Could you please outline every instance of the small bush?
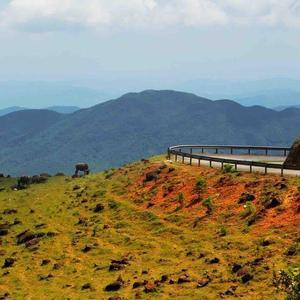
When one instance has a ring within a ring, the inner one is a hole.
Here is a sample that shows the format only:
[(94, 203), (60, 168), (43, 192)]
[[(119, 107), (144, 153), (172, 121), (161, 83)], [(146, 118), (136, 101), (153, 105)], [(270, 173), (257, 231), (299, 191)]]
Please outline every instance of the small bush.
[(223, 173), (234, 173), (236, 172), (233, 165), (229, 164), (224, 164), (223, 171)]
[(195, 187), (198, 192), (200, 192), (206, 189), (207, 185), (207, 183), (205, 179), (201, 177), (199, 177), (196, 182), (196, 183)]
[(202, 199), (202, 204), (205, 208), (206, 207), (207, 210), (207, 214), (211, 214), (213, 211), (213, 201), (212, 197), (209, 197), (207, 198), (203, 200)]
[(278, 274), (274, 273), (273, 278), (273, 282), (275, 286), (276, 286), (278, 290), (282, 290), (286, 292), (286, 299), (289, 300), (295, 300), (299, 299), (300, 291), (300, 269), (298, 268), (290, 268), (287, 270), (281, 270)]
[(241, 216), (245, 218), (256, 213), (256, 208), (254, 204), (250, 201), (247, 201), (244, 206), (244, 210), (241, 214)]

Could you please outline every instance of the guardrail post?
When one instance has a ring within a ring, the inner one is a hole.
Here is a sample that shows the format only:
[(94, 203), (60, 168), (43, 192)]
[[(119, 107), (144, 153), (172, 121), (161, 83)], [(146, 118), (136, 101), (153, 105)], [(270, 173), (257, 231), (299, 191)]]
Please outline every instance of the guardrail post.
[(287, 156), (287, 150), (285, 148), (284, 152), (284, 156)]
[(237, 163), (235, 161), (235, 171), (237, 171)]
[(200, 166), (201, 161), (199, 157), (198, 162), (198, 167), (200, 167)]
[(252, 163), (251, 161), (250, 168), (250, 173), (252, 173), (252, 167), (253, 169)]
[(268, 156), (268, 149), (266, 147), (265, 152), (266, 156)]
[(248, 155), (252, 154), (251, 153), (251, 149), (249, 147), (248, 149)]
[(171, 156), (170, 152), (170, 148), (168, 148), (167, 153), (168, 160), (170, 160)]
[(182, 163), (186, 162), (185, 161), (185, 158), (183, 153), (182, 155)]
[(281, 175), (283, 178), (284, 172), (284, 167), (282, 163), (281, 168)]
[(218, 154), (218, 149), (217, 147), (215, 153)]
[(230, 150), (231, 156), (233, 153), (233, 148), (231, 146)]
[(221, 164), (221, 170), (225, 169), (224, 168), (224, 161), (222, 161)]
[(209, 161), (210, 167), (212, 167), (212, 161), (211, 160)]
[(267, 167), (265, 167), (265, 175), (267, 175)]
[(204, 148), (202, 148), (202, 153), (204, 153)]
[(192, 157), (193, 149), (191, 147), (190, 152), (190, 156), (191, 154), (190, 159), (190, 165), (192, 165)]

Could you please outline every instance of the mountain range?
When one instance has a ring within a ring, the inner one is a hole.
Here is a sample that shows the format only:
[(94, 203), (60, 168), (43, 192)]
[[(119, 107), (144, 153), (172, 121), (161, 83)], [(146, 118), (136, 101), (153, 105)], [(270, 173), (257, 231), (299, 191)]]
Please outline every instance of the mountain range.
[[(80, 110), (80, 108), (75, 106), (51, 106), (44, 109), (54, 111), (63, 114), (69, 114), (74, 112), (78, 110)], [(18, 106), (11, 106), (13, 107), (3, 108), (5, 109), (0, 109), (0, 117), (8, 114), (11, 113), (24, 110), (28, 110), (29, 108), (22, 107)]]
[(191, 94), (167, 90), (160, 91), (149, 90), (139, 93), (129, 93), (115, 100), (105, 102), (87, 109), (82, 109), (70, 114), (62, 114), (48, 110), (25, 110), (16, 112), (0, 117), (0, 160), (1, 172), (17, 175), (47, 172), (53, 173), (60, 171), (72, 174), (75, 163), (86, 162), (90, 164), (92, 171), (102, 170), (112, 166), (116, 167), (128, 162), (152, 155), (165, 152), (168, 146), (181, 143), (220, 144), (286, 145), (290, 145), (299, 134), (300, 122), (300, 108), (289, 108), (282, 111), (276, 111), (259, 106), (245, 107), (231, 100), (224, 100), (214, 101)]

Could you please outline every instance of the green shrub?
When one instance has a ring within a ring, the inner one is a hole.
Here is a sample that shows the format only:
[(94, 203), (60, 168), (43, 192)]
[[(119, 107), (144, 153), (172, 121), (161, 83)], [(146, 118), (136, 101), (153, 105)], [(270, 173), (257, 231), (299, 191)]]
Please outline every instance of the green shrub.
[(203, 200), (202, 199), (202, 204), (205, 208), (206, 207), (207, 210), (207, 214), (211, 214), (213, 211), (213, 201), (212, 197), (209, 197), (207, 198)]
[(201, 177), (199, 177), (196, 182), (196, 183), (195, 187), (198, 192), (200, 192), (206, 189), (207, 185), (207, 183), (205, 179)]
[(233, 165), (229, 164), (224, 164), (223, 169), (223, 173), (234, 173), (236, 172)]
[(286, 300), (295, 300), (299, 299), (300, 291), (300, 269), (298, 268), (291, 268), (291, 267), (287, 269), (289, 270), (281, 270), (278, 274), (274, 273), (273, 276), (273, 282), (275, 286), (276, 286), (278, 290), (282, 290), (286, 292)]
[(256, 208), (254, 204), (250, 201), (247, 201), (244, 206), (244, 210), (241, 214), (241, 216), (245, 218), (256, 213)]

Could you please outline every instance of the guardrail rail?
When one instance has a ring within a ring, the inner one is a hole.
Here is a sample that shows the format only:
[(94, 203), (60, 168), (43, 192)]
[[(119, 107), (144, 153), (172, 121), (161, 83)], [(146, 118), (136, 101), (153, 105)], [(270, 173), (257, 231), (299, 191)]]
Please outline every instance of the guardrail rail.
[[(178, 157), (181, 157), (182, 162), (185, 163), (185, 158), (189, 158), (189, 162), (192, 166), (193, 159), (198, 161), (198, 167), (201, 163), (201, 160), (208, 161), (211, 168), (213, 162), (217, 162), (221, 164), (221, 168), (223, 169), (225, 164), (230, 164), (235, 166), (236, 171), (239, 165), (244, 166), (249, 166), (250, 172), (253, 172), (253, 167), (259, 167), (264, 168), (265, 174), (267, 174), (269, 169), (281, 169), (281, 176), (283, 176), (285, 170), (300, 170), (300, 168), (291, 168), (285, 167), (283, 163), (272, 163), (238, 159), (225, 158), (210, 156), (209, 153), (205, 153), (205, 150), (211, 151), (213, 150), (215, 154), (220, 154), (221, 150), (225, 151), (232, 155), (238, 151), (242, 152), (247, 151), (241, 154), (254, 155), (259, 155), (262, 151), (265, 156), (267, 156), (274, 152), (278, 154), (285, 157), (291, 149), (290, 147), (283, 147), (261, 146), (237, 145), (179, 145), (175, 146), (168, 147), (168, 156), (171, 160), (171, 155), (175, 155), (175, 161), (178, 161)], [(194, 153), (194, 150), (198, 150), (200, 153)]]

